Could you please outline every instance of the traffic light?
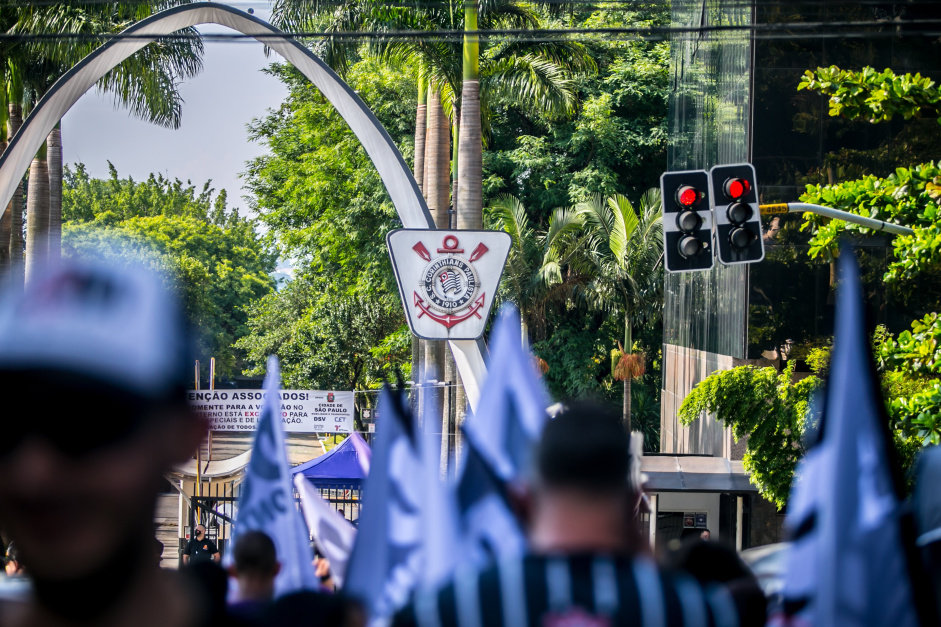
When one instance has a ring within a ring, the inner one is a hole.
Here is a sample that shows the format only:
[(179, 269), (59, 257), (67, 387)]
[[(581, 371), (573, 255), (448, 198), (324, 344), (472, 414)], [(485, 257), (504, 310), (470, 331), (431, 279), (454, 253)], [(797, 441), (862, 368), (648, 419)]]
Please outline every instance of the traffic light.
[(661, 188), (663, 207), (664, 256), (666, 270), (673, 272), (707, 270), (713, 267), (714, 262), (711, 244), (712, 230), (712, 215), (709, 196), (709, 176), (703, 169), (693, 171), (671, 172), (663, 173), (661, 177)]
[(714, 208), (714, 217), (716, 228), (716, 242), (719, 260), (725, 264), (750, 263), (760, 261), (764, 258), (764, 254), (756, 177), (753, 165), (742, 164), (715, 166), (709, 172)]

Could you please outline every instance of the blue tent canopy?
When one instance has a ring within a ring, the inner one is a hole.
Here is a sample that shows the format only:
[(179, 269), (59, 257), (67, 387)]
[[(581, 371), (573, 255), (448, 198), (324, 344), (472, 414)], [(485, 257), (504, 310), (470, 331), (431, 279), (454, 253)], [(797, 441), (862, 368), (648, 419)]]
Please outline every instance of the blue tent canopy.
[(325, 455), (296, 466), (292, 470), (293, 474), (301, 473), (319, 488), (360, 488), (366, 476), (364, 469), (369, 467), (371, 451), (368, 445), (358, 433), (353, 432), (346, 439)]

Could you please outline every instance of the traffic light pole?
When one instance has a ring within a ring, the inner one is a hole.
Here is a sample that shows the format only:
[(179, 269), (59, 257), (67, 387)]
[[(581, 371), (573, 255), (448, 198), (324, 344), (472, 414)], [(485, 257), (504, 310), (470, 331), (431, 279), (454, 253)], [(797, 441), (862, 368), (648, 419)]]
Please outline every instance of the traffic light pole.
[(810, 212), (827, 217), (857, 224), (874, 230), (887, 232), (899, 235), (913, 235), (914, 231), (907, 227), (834, 209), (829, 207), (805, 203), (793, 202), (788, 203), (763, 204), (758, 207), (762, 215), (769, 215), (791, 213), (801, 213)]

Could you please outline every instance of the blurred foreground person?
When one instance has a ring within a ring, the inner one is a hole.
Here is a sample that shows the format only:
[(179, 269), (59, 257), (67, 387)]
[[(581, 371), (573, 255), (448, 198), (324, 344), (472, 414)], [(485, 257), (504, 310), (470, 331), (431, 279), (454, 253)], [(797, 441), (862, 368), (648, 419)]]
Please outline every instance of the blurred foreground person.
[(504, 560), (479, 574), (460, 575), (436, 594), (418, 594), (413, 603), (396, 617), (395, 625), (439, 625), (478, 624), (483, 626), (604, 627), (619, 625), (741, 625), (734, 600), (723, 586), (702, 587), (689, 576), (660, 573), (649, 558), (634, 555), (638, 545), (632, 514), (636, 498), (629, 484), (629, 437), (620, 419), (596, 404), (572, 404), (547, 423), (536, 451), (535, 476), (522, 504), (531, 554), (524, 557)]
[(191, 370), (188, 334), (181, 309), (156, 277), (139, 270), (91, 265), (66, 265), (31, 282), (21, 295), (0, 305), (0, 392), (8, 405), (0, 447), (0, 525), (13, 541), (33, 583), (33, 595), (27, 602), (0, 602), (0, 625), (96, 626), (101, 625), (170, 626), (207, 625), (214, 619), (207, 603), (182, 575), (160, 570), (154, 560), (153, 514), (164, 471), (189, 459), (208, 426), (188, 410), (184, 395)]
[(258, 621), (274, 597), (276, 578), (281, 569), (274, 542), (268, 535), (260, 531), (248, 531), (238, 536), (233, 553), (233, 563), (229, 568), (229, 575), (237, 581), (237, 601), (230, 605), (230, 613), (250, 620)]

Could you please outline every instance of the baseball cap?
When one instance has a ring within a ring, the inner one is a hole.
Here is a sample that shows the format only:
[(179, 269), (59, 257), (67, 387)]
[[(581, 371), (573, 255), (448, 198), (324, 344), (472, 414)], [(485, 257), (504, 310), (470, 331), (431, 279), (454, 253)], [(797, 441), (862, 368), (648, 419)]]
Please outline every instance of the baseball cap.
[(60, 381), (65, 377), (84, 387), (94, 382), (130, 398), (163, 402), (176, 398), (182, 403), (190, 372), (191, 357), (188, 327), (181, 306), (158, 275), (141, 267), (130, 265), (111, 265), (89, 261), (68, 261), (41, 274), (27, 285), (23, 292), (0, 304), (0, 378), (16, 379), (26, 373), (51, 374)]

